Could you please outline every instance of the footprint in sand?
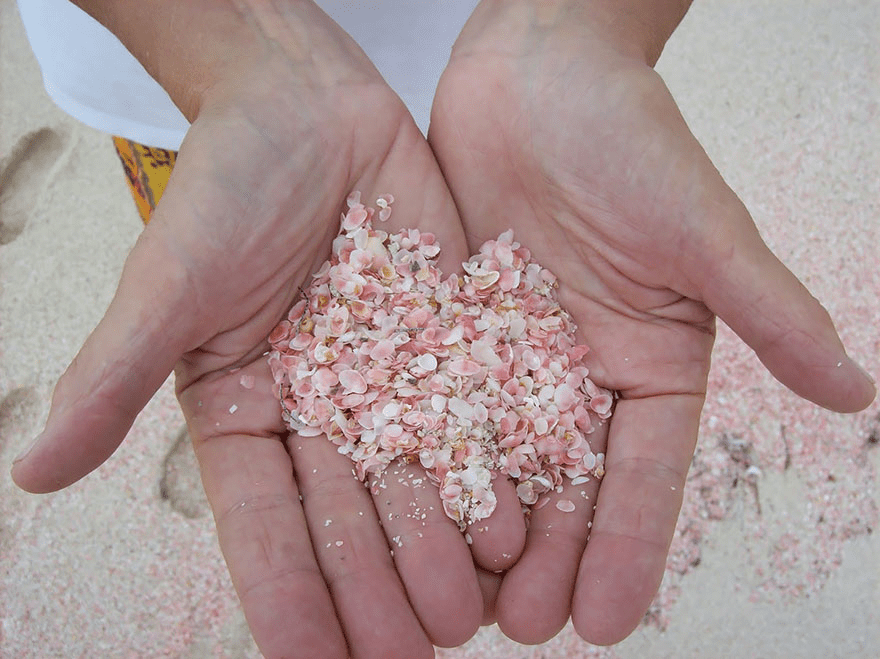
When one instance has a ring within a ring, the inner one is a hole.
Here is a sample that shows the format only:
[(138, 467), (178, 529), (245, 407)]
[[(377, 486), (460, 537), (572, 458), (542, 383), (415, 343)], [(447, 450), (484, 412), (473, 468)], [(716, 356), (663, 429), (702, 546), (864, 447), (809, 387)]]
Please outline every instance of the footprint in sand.
[[(35, 423), (40, 414), (40, 399), (34, 387), (25, 386), (13, 389), (0, 399), (0, 448), (10, 447), (12, 456), (28, 446), (38, 429)], [(0, 516), (0, 555), (8, 554), (12, 546), (13, 540), (17, 532), (18, 523)]]
[(210, 509), (201, 484), (198, 466), (190, 442), (188, 432), (184, 426), (178, 435), (172, 447), (166, 456), (163, 466), (163, 474), (159, 484), (160, 495), (162, 499), (168, 501), (172, 509), (184, 516), (191, 519), (204, 517), (210, 514)]
[(28, 134), (20, 139), (0, 169), (0, 245), (8, 244), (15, 240), (24, 229), (28, 219), (28, 212), (36, 202), (51, 166), (55, 163), (63, 149), (65, 141), (55, 130), (45, 127)]
[(12, 438), (12, 432), (33, 432), (32, 422), (38, 413), (39, 399), (34, 387), (20, 387), (10, 391), (0, 399), (0, 442), (6, 443), (13, 439), (20, 443), (22, 449), (26, 445), (30, 438)]

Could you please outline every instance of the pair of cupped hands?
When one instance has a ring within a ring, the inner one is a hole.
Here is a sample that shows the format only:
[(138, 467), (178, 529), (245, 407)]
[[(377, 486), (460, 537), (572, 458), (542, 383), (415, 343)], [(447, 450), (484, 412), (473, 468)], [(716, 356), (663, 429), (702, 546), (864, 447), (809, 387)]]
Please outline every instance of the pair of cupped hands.
[[(286, 14), (263, 8), (240, 23), (224, 19), (217, 39), (196, 35), (189, 51), (171, 53), (189, 66), (151, 70), (193, 122), (165, 195), (127, 260), (118, 290), (105, 316), (57, 385), (46, 430), (12, 472), (18, 485), (35, 493), (62, 489), (101, 464), (120, 443), (138, 413), (172, 370), (226, 561), (256, 642), (266, 657), (426, 657), (438, 646), (461, 645), (490, 620), (513, 640), (538, 644), (556, 634), (570, 618), (581, 637), (602, 644), (620, 641), (638, 625), (661, 580), (698, 432), (717, 314), (752, 348), (770, 371), (797, 394), (835, 411), (859, 411), (875, 396), (871, 382), (847, 356), (827, 313), (764, 244), (749, 215), (690, 132), (652, 63), (659, 50), (624, 30), (606, 30), (586, 12), (538, 15), (524, 1), (480, 4), (459, 37), (436, 94), (428, 140), (355, 42), (321, 12), (304, 2)], [(437, 234), (444, 273), (454, 272), (481, 243), (508, 229), (559, 279), (558, 298), (577, 323), (593, 381), (620, 394), (612, 419), (589, 437), (595, 451), (606, 451), (606, 475), (552, 496), (582, 503), (570, 514), (549, 505), (533, 512), (527, 528), (511, 482), (496, 478), (497, 511), (470, 530), (471, 546), (443, 512), (435, 485), (411, 486), (418, 465), (399, 464), (376, 496), (353, 478), (351, 462), (326, 441), (288, 434), (265, 358), (267, 336), (329, 253), (345, 198), (356, 189), (367, 203), (383, 192), (397, 197), (387, 228), (417, 227)], [(254, 375), (253, 389), (240, 387), (241, 375)]]

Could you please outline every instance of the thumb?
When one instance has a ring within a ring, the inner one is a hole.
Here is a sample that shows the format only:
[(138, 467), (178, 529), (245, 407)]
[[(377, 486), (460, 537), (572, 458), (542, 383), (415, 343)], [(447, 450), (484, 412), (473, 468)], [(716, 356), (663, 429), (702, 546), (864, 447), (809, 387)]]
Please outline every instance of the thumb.
[(50, 492), (66, 487), (102, 464), (120, 444), (137, 415), (170, 373), (175, 363), (186, 348), (186, 339), (192, 334), (179, 324), (190, 316), (185, 313), (188, 291), (183, 271), (159, 237), (162, 231), (151, 225), (142, 234), (128, 258), (116, 293), (106, 313), (57, 384), (53, 396), (47, 425), (31, 447), (15, 461), (11, 475), (19, 486), (30, 492)]
[(691, 280), (702, 282), (698, 287), (706, 305), (754, 350), (760, 360), (776, 378), (797, 394), (824, 407), (837, 412), (855, 412), (866, 408), (874, 399), (876, 391), (871, 377), (848, 356), (827, 311), (796, 277), (780, 262), (763, 241), (746, 209), (733, 193), (729, 192), (734, 201), (727, 205), (729, 215), (719, 224), (727, 230), (713, 232), (709, 244), (700, 250), (701, 257), (692, 263)]

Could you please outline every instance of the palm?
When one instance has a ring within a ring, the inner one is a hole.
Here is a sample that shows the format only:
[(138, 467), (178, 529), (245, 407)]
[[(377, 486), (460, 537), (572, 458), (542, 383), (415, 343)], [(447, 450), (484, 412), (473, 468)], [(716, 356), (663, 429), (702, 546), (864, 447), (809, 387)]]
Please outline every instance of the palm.
[[(524, 555), (502, 582), (497, 607), (500, 626), (518, 641), (539, 642), (557, 632), (571, 613), (578, 632), (596, 643), (622, 639), (639, 621), (659, 585), (697, 435), (714, 334), (713, 307), (754, 347), (771, 370), (801, 394), (840, 410), (852, 405), (856, 389), (850, 379), (845, 396), (792, 376), (811, 361), (778, 344), (789, 333), (786, 323), (815, 323), (796, 340), (809, 346), (826, 376), (842, 349), (825, 314), (763, 245), (749, 217), (688, 130), (663, 82), (651, 69), (598, 47), (565, 54), (563, 45), (514, 41), (471, 38), (467, 26), (438, 88), (429, 139), (456, 200), (470, 244), (475, 245), (508, 229), (560, 278), (559, 298), (578, 323), (583, 340), (593, 349), (587, 360), (597, 383), (621, 393), (606, 434), (594, 436), (600, 447), (607, 440), (607, 472), (600, 486), (582, 492), (594, 504), (568, 516), (549, 505), (533, 513)], [(758, 326), (775, 293), (791, 308), (770, 329)], [(778, 288), (764, 299), (765, 287), (748, 289), (764, 267)], [(570, 485), (562, 496), (575, 501), (580, 494)], [(541, 602), (543, 616), (534, 616), (534, 606)], [(724, 286), (726, 277), (742, 288)]]

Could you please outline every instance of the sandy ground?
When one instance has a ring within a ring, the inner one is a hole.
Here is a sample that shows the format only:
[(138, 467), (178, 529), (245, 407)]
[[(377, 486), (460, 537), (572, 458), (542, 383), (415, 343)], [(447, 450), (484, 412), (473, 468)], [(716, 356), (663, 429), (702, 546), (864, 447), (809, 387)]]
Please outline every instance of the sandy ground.
[[(16, 490), (7, 473), (12, 459), (42, 427), (54, 382), (104, 311), (140, 225), (109, 139), (63, 115), (47, 98), (12, 1), (0, 0), (0, 179), (0, 273), (0, 657), (257, 657), (221, 558), (190, 450), (181, 437), (182, 419), (168, 382), (142, 413), (122, 448), (97, 472), (62, 493), (35, 497)], [(880, 404), (846, 418), (813, 408), (774, 382), (747, 348), (721, 326), (702, 431), (664, 585), (643, 626), (615, 648), (593, 649), (568, 630), (536, 649), (515, 645), (489, 627), (464, 647), (438, 653), (445, 658), (659, 657), (880, 657), (880, 535), (877, 531)], [(706, 0), (696, 3), (658, 65), (692, 127), (719, 168), (752, 211), (766, 241), (827, 306), (851, 353), (877, 377), (880, 373), (880, 221), (880, 41), (880, 2)]]

